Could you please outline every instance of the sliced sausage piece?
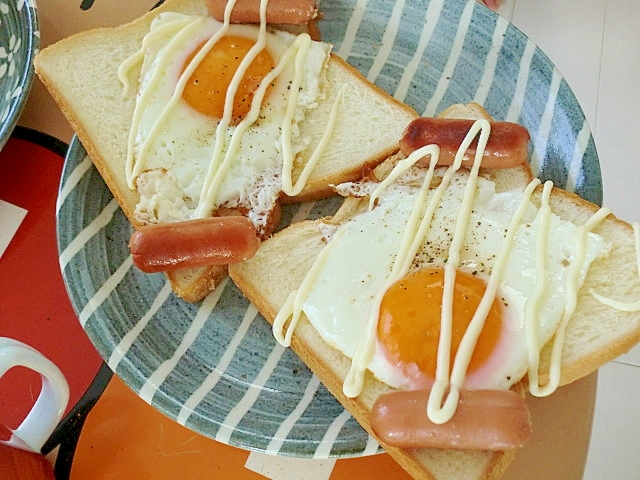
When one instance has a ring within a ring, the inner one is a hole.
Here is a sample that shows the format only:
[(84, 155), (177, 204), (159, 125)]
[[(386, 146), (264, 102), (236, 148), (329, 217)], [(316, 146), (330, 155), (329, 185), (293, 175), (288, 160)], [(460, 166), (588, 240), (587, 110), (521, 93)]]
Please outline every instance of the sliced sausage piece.
[[(266, 19), (267, 23), (276, 24), (288, 24), (295, 25), (304, 24), (315, 19), (318, 15), (318, 11), (315, 0), (269, 0), (266, 11)], [(230, 19), (231, 23), (260, 23), (259, 8), (260, 10), (260, 0), (237, 0), (231, 13)], [(207, 0), (207, 7), (210, 14), (219, 21), (224, 21), (224, 13), (228, 0)]]
[(148, 225), (133, 233), (129, 242), (134, 264), (141, 270), (148, 273), (173, 270), (181, 268), (191, 268), (212, 265), (224, 265), (245, 260), (253, 256), (260, 243), (254, 226), (248, 218), (240, 216), (228, 216), (224, 217), (213, 217), (173, 223)]
[(499, 451), (520, 448), (526, 443), (532, 432), (530, 414), (524, 398), (514, 392), (507, 390), (471, 390), (461, 391), (459, 404), (453, 418), (444, 424), (433, 424), (426, 414), (429, 391), (423, 390), (415, 391), (399, 391), (382, 395), (375, 402), (371, 415), (371, 424), (374, 431), (383, 441), (391, 445), (403, 448), (422, 447), (467, 450), (488, 450)]
[[(403, 154), (408, 156), (411, 152), (425, 145), (435, 144), (440, 147), (440, 157), (437, 165), (447, 166), (452, 164), (459, 148), (474, 122), (473, 120), (432, 117), (421, 117), (411, 122), (406, 128), (400, 141), (400, 147)], [(495, 169), (516, 167), (527, 161), (528, 155), (528, 144), (530, 137), (527, 129), (518, 124), (510, 122), (491, 122), (491, 132), (483, 156), (482, 167)], [(464, 155), (463, 165), (471, 166), (475, 157), (477, 138)]]

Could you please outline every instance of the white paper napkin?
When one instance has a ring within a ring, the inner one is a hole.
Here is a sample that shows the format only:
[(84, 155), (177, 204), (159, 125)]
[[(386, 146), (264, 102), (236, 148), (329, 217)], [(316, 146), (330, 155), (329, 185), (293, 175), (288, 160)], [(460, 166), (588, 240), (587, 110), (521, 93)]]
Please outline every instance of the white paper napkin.
[[(304, 480), (328, 480), (336, 462), (335, 458), (319, 460), (306, 458), (300, 458), (269, 455), (256, 452), (251, 452), (245, 464), (245, 468), (260, 474), (271, 480), (287, 480), (293, 478), (304, 478)], [(301, 472), (305, 473), (301, 477)]]
[(21, 223), (27, 214), (27, 210), (4, 201), (0, 199), (0, 256), (1, 258), (10, 242), (17, 231)]

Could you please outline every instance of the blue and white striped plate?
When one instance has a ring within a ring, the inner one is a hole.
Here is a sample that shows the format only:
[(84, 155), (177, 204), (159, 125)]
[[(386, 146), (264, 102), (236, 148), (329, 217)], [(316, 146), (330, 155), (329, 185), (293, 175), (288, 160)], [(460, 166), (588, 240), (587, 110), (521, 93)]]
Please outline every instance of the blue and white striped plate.
[[(127, 244), (132, 230), (78, 141), (73, 141), (67, 156), (58, 202), (58, 230), (61, 268), (80, 322), (111, 368), (145, 400), (175, 420), (205, 435), (236, 446), (279, 454), (314, 457), (367, 455), (379, 451), (379, 447), (344, 410), (292, 352), (275, 344), (269, 327), (231, 282), (225, 283), (200, 304), (188, 304), (174, 297), (162, 274), (148, 275), (133, 268)], [(523, 123), (531, 132), (531, 158), (536, 173), (599, 204), (601, 197), (601, 181), (598, 160), (590, 130), (570, 88), (545, 55), (518, 30), (492, 12), (472, 1), (448, 0), (389, 2), (381, 0), (323, 0), (324, 20), (320, 23), (324, 39), (335, 44), (335, 51), (360, 69), (369, 79), (423, 113), (431, 116), (454, 102), (480, 102), (494, 117)], [(332, 213), (339, 203), (336, 199), (288, 208), (283, 221)]]

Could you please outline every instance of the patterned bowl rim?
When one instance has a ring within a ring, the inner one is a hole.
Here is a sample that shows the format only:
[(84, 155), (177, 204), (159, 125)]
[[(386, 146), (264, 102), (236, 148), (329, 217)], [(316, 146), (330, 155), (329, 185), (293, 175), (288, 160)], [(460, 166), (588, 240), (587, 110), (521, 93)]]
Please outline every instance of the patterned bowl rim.
[(20, 71), (16, 73), (19, 77), (18, 85), (22, 87), (20, 94), (11, 98), (9, 108), (6, 119), (0, 125), (0, 149), (4, 146), (14, 129), (24, 109), (33, 85), (35, 73), (33, 61), (40, 47), (39, 23), (36, 0), (17, 0), (17, 2), (11, 2), (6, 13), (20, 16), (17, 22), (18, 32), (12, 32), (20, 35), (24, 48), (20, 49), (20, 59), (23, 63)]

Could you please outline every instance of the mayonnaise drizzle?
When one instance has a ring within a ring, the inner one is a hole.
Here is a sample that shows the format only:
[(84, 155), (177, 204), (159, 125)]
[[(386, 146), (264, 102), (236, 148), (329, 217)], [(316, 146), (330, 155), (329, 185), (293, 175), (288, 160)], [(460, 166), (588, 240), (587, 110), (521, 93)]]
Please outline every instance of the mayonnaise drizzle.
[(536, 278), (534, 292), (528, 300), (525, 307), (525, 329), (528, 358), (528, 376), (529, 390), (532, 395), (541, 397), (550, 395), (559, 387), (561, 375), (562, 352), (567, 324), (575, 310), (580, 284), (580, 275), (587, 253), (588, 243), (587, 239), (590, 232), (611, 213), (609, 209), (601, 208), (584, 224), (577, 229), (575, 237), (575, 254), (569, 266), (565, 280), (565, 304), (560, 322), (556, 328), (552, 343), (552, 350), (548, 383), (541, 385), (539, 379), (539, 369), (541, 345), (539, 344), (538, 322), (543, 299), (547, 287), (546, 282), (546, 261), (548, 249), (548, 237), (551, 214), (550, 199), (552, 187), (552, 182), (546, 182), (541, 197), (541, 203), (537, 216), (539, 222), (536, 234)]
[(534, 291), (525, 306), (525, 318), (524, 322), (528, 359), (528, 369), (529, 387), (532, 394), (537, 396), (540, 392), (538, 377), (539, 370), (540, 350), (538, 331), (537, 318), (546, 289), (546, 262), (549, 224), (551, 216), (549, 200), (552, 188), (552, 182), (546, 182), (543, 189), (541, 204), (538, 214), (539, 225), (536, 234), (536, 278)]
[[(415, 256), (429, 227), (435, 211), (453, 174), (443, 177), (442, 181), (436, 190), (423, 215), (424, 206), (427, 202), (430, 187), (441, 149), (436, 145), (428, 145), (413, 152), (408, 158), (401, 161), (396, 165), (389, 176), (395, 178), (412, 166), (419, 160), (426, 155), (430, 156), (428, 172), (417, 195), (412, 208), (391, 273), (382, 286), (376, 293), (366, 326), (365, 335), (358, 345), (352, 359), (351, 366), (343, 384), (343, 391), (346, 396), (352, 398), (357, 397), (362, 391), (364, 387), (364, 378), (367, 367), (374, 353), (379, 310), (384, 295), (391, 285), (404, 276), (408, 271), (412, 260)], [(377, 188), (371, 195), (375, 199), (379, 194), (381, 189)], [(368, 207), (373, 208), (373, 201)], [(447, 172), (454, 170), (450, 167)], [(389, 184), (382, 184), (382, 188)]]
[[(341, 87), (338, 93), (337, 97), (332, 106), (326, 126), (322, 136), (309, 159), (306, 163), (295, 184), (293, 184), (292, 180), (294, 157), (292, 149), (291, 133), (292, 121), (296, 104), (293, 100), (294, 96), (297, 99), (299, 89), (293, 90), (288, 99), (286, 117), (283, 123), (283, 139), (282, 143), (283, 153), (282, 182), (282, 191), (289, 196), (295, 196), (302, 192), (311, 174), (327, 147), (332, 134), (335, 128), (339, 106), (347, 86), (346, 84)], [(297, 65), (300, 56), (297, 56), (296, 63)]]
[[(297, 195), (303, 190), (314, 168), (326, 150), (337, 120), (337, 113), (346, 85), (341, 88), (333, 105), (322, 136), (294, 186), (292, 179), (294, 157), (291, 141), (291, 129), (299, 91), (303, 80), (304, 66), (312, 40), (307, 33), (299, 34), (279, 61), (277, 66), (264, 77), (254, 94), (249, 114), (235, 127), (226, 151), (227, 133), (232, 120), (233, 104), (236, 92), (250, 64), (267, 45), (266, 16), (267, 0), (260, 0), (260, 24), (256, 42), (242, 60), (232, 79), (226, 93), (223, 115), (216, 128), (213, 151), (194, 217), (208, 217), (216, 205), (216, 196), (238, 151), (243, 134), (258, 119), (262, 103), (269, 86), (294, 58), (294, 76), (291, 86), (282, 125), (283, 134), (282, 139), (283, 160), (282, 173), (282, 190), (288, 195)], [(155, 120), (149, 133), (136, 154), (134, 146), (138, 128), (147, 102), (159, 80), (161, 73), (159, 68), (152, 73), (135, 106), (129, 135), (125, 171), (128, 186), (135, 190), (135, 179), (144, 169), (151, 146), (161, 127), (179, 101), (189, 79), (199, 64), (214, 46), (229, 30), (231, 13), (237, 0), (231, 0), (226, 4), (222, 26), (201, 48), (181, 74), (171, 97)], [(170, 36), (171, 40), (156, 61), (160, 64), (166, 63), (185, 39), (190, 39), (206, 17), (187, 18), (174, 20), (153, 29), (144, 37), (141, 48), (125, 60), (118, 69), (118, 76), (124, 87), (124, 95), (129, 91), (128, 71), (143, 60), (146, 47), (155, 39)]]
[[(364, 334), (352, 358), (351, 366), (343, 385), (343, 391), (347, 397), (357, 397), (364, 387), (364, 374), (374, 352), (378, 317), (381, 301), (390, 286), (408, 273), (412, 262), (426, 235), (435, 211), (455, 172), (460, 168), (464, 154), (473, 140), (480, 134), (474, 160), (465, 189), (446, 264), (441, 317), (441, 326), (437, 357), (436, 378), (427, 403), (427, 416), (435, 423), (444, 423), (451, 419), (457, 408), (459, 397), (475, 347), (505, 272), (517, 232), (530, 205), (532, 194), (541, 183), (539, 179), (532, 180), (524, 190), (519, 205), (508, 226), (503, 243), (497, 255), (481, 301), (463, 337), (453, 362), (450, 376), (453, 291), (463, 243), (472, 209), (483, 152), (490, 133), (490, 124), (485, 121), (476, 121), (458, 151), (452, 165), (446, 170), (440, 183), (427, 201), (440, 150), (435, 144), (423, 147), (397, 163), (393, 170), (372, 192), (369, 199), (369, 211), (374, 208), (381, 193), (420, 158), (430, 155), (429, 169), (414, 202), (391, 273), (375, 296)], [(529, 372), (533, 394), (548, 395), (557, 389), (560, 380), (561, 356), (566, 327), (575, 309), (580, 281), (580, 273), (587, 254), (587, 236), (611, 212), (607, 209), (601, 209), (576, 231), (574, 256), (565, 279), (565, 304), (560, 322), (554, 337), (549, 382), (542, 388), (538, 383), (538, 370), (540, 350), (535, 322), (539, 315), (540, 305), (545, 287), (547, 239), (551, 216), (550, 197), (553, 184), (549, 180), (544, 186), (537, 215), (536, 250), (536, 286), (531, 298), (527, 303), (525, 313), (526, 344), (529, 352)], [(302, 313), (303, 304), (330, 252), (343, 231), (339, 229), (317, 257), (298, 290), (292, 292), (277, 316), (273, 326), (275, 338), (285, 346), (290, 345), (292, 335)], [(636, 232), (636, 243), (640, 252), (640, 228)], [(638, 269), (640, 275), (640, 254), (638, 252)], [(285, 334), (283, 329), (290, 318)]]
[[(173, 94), (154, 123), (147, 137), (140, 148), (139, 152), (135, 155), (134, 144), (138, 129), (133, 127), (138, 125), (143, 114), (147, 99), (152, 95), (154, 86), (158, 84), (160, 75), (159, 69), (153, 74), (141, 92), (135, 107), (132, 122), (132, 127), (129, 132), (127, 154), (125, 166), (125, 171), (128, 187), (135, 190), (135, 179), (144, 168), (146, 156), (157, 133), (168, 116), (179, 100), (189, 78), (205, 54), (200, 55), (206, 46), (195, 57), (180, 77)], [(163, 54), (159, 55), (158, 61), (164, 63), (172, 56), (179, 45), (185, 40), (191, 37), (200, 24), (205, 20), (202, 18), (196, 18), (182, 25), (181, 29), (170, 40)], [(134, 53), (130, 58), (139, 57), (138, 53)], [(131, 64), (129, 60), (125, 60), (125, 64)]]
[[(619, 311), (628, 312), (633, 312), (640, 311), (640, 300), (632, 302), (625, 302), (606, 297), (598, 293), (592, 288), (590, 290), (590, 294), (601, 303)], [(637, 268), (639, 277), (640, 277), (640, 223), (636, 222), (631, 223), (633, 229)]]
[[(214, 151), (196, 213), (196, 217), (208, 217), (215, 205), (215, 196), (232, 164), (244, 132), (259, 118), (262, 101), (270, 84), (287, 66), (292, 58), (301, 58), (303, 62), (312, 39), (307, 33), (299, 34), (277, 64), (263, 79), (253, 95), (251, 108), (247, 115), (235, 128), (229, 145), (223, 158), (222, 154), (224, 146), (224, 133), (231, 119), (223, 119), (217, 127)], [(283, 127), (290, 126), (295, 109), (289, 107), (289, 102), (283, 122)], [(289, 91), (298, 91), (302, 80), (302, 75), (295, 75)], [(243, 74), (238, 77), (238, 83), (235, 76), (229, 88), (227, 95), (233, 90), (232, 99)], [(330, 121), (324, 133), (323, 138), (330, 136), (335, 122)], [(328, 137), (318, 152), (318, 157), (313, 161), (317, 162), (328, 142)], [(237, 70), (236, 75), (241, 72), (242, 64)], [(292, 178), (290, 170), (287, 178)], [(284, 143), (291, 142), (288, 138)], [(225, 117), (227, 110), (225, 105)], [(315, 166), (315, 162), (311, 167)]]
[(490, 124), (486, 121), (476, 121), (470, 130), (456, 154), (454, 165), (461, 165), (463, 156), (472, 141), (480, 131), (475, 157), (464, 192), (459, 214), (456, 221), (455, 229), (448, 253), (448, 257), (444, 269), (444, 279), (441, 318), (436, 368), (436, 378), (430, 394), (427, 406), (427, 414), (434, 423), (444, 423), (454, 414), (459, 398), (459, 388), (455, 385), (450, 386), (450, 380), (449, 376), (451, 357), (453, 297), (457, 269), (460, 261), (460, 252), (466, 231), (476, 189), (478, 172), (490, 132)]
[[(322, 249), (304, 278), (299, 288), (291, 293), (283, 306), (278, 313), (273, 323), (273, 331), (275, 339), (284, 346), (289, 346), (292, 335), (302, 313), (302, 306), (326, 261), (332, 250), (346, 230), (338, 228), (331, 238), (328, 244)], [(431, 157), (429, 170), (416, 200), (415, 204), (425, 204), (430, 184), (439, 154), (439, 147), (431, 145), (421, 148), (412, 153), (409, 157), (400, 161), (394, 168), (387, 178), (391, 177), (395, 178), (412, 166), (421, 158), (428, 155)], [(283, 332), (286, 322), (291, 319), (284, 334)], [(379, 186), (371, 196), (375, 195), (380, 188)]]
[[(377, 293), (369, 317), (365, 336), (358, 346), (353, 358), (351, 367), (343, 385), (343, 392), (349, 397), (356, 397), (361, 393), (364, 386), (364, 374), (374, 352), (375, 342), (380, 305), (385, 294), (392, 284), (407, 274), (412, 262), (426, 235), (434, 213), (439, 204), (455, 172), (461, 167), (464, 154), (476, 136), (480, 133), (475, 160), (465, 189), (461, 208), (462, 212), (458, 220), (447, 263), (454, 265), (453, 270), (445, 268), (445, 291), (443, 297), (440, 342), (438, 353), (436, 379), (441, 378), (443, 383), (448, 384), (448, 376), (450, 360), (451, 316), (452, 307), (446, 308), (447, 302), (452, 303), (452, 289), (449, 293), (446, 288), (451, 288), (455, 279), (455, 269), (459, 263), (460, 249), (466, 228), (476, 190), (478, 170), (490, 131), (490, 123), (485, 120), (479, 120), (474, 123), (461, 145), (451, 166), (447, 168), (441, 182), (427, 203), (426, 197), (439, 154), (439, 147), (436, 154), (431, 156), (428, 173), (423, 184), (422, 190), (414, 202), (410, 217), (404, 232), (401, 244), (390, 275), (383, 286)], [(399, 161), (400, 170), (391, 173), (373, 193), (370, 202), (370, 208), (374, 205), (375, 200), (382, 190), (397, 178), (408, 165), (402, 165)], [(423, 152), (415, 156), (414, 161), (424, 156)], [(418, 150), (409, 156), (407, 160), (411, 159)], [(446, 363), (446, 370), (440, 367)], [(445, 370), (447, 378), (442, 377)]]
[[(442, 377), (438, 378), (438, 373), (436, 373), (436, 381), (431, 391), (427, 407), (427, 413), (431, 421), (438, 424), (444, 423), (451, 419), (457, 408), (460, 391), (463, 387), (466, 378), (466, 374), (479, 337), (482, 331), (506, 268), (518, 228), (528, 208), (531, 195), (540, 183), (539, 179), (534, 179), (524, 190), (520, 203), (510, 222), (505, 235), (505, 239), (498, 253), (482, 298), (464, 334), (455, 357), (451, 376), (448, 378), (448, 370), (442, 373)], [(443, 347), (450, 356), (451, 341), (446, 345), (439, 345), (439, 350)], [(449, 313), (446, 318), (442, 318), (442, 323), (451, 321), (452, 317)], [(453, 307), (453, 297), (447, 302)]]
[(334, 241), (336, 241), (344, 234), (344, 230), (339, 229), (333, 236), (331, 242), (323, 248), (317, 256), (302, 282), (299, 288), (291, 292), (284, 304), (276, 316), (272, 328), (273, 334), (276, 340), (282, 345), (286, 347), (290, 346), (293, 333), (301, 317), (303, 304), (314, 284), (320, 271), (331, 251), (331, 245), (335, 245)]
[(579, 286), (579, 277), (587, 252), (587, 235), (602, 221), (611, 214), (611, 210), (607, 208), (600, 208), (586, 223), (578, 227), (575, 239), (576, 245), (576, 250), (573, 260), (570, 264), (565, 286), (567, 291), (565, 307), (563, 313), (560, 323), (557, 328), (553, 341), (549, 376), (549, 380), (547, 384), (539, 390), (542, 395), (549, 395), (558, 388), (560, 382), (562, 353), (566, 328), (576, 306)]
[[(128, 76), (131, 69), (136, 65), (143, 61), (146, 48), (157, 38), (165, 38), (168, 36), (172, 37), (181, 30), (193, 21), (193, 19), (180, 17), (156, 27), (143, 37), (140, 49), (123, 61), (118, 69), (118, 77), (124, 88), (123, 93), (123, 97), (127, 95), (131, 86)], [(174, 38), (172, 40), (179, 40)]]
[[(453, 262), (454, 267), (445, 273), (445, 283), (447, 275), (455, 281), (455, 270), (459, 262), (460, 252), (476, 190), (478, 172), (490, 130), (490, 123), (484, 120), (478, 120), (470, 130), (460, 148), (452, 165), (446, 170), (440, 183), (427, 201), (434, 172), (439, 156), (439, 146), (429, 145), (415, 151), (407, 158), (400, 161), (370, 196), (369, 209), (373, 209), (377, 198), (383, 190), (420, 159), (430, 155), (429, 168), (420, 190), (416, 196), (391, 273), (377, 293), (367, 323), (367, 327), (352, 359), (351, 366), (343, 385), (343, 391), (347, 397), (356, 397), (361, 393), (364, 386), (364, 374), (374, 352), (377, 326), (380, 304), (384, 295), (390, 286), (408, 273), (411, 264), (426, 235), (435, 212), (454, 174), (461, 166), (464, 154), (473, 140), (480, 133), (479, 145), (468, 183), (465, 188), (462, 210), (454, 236), (448, 262)], [(329, 253), (332, 244), (339, 239), (340, 228), (323, 250), (304, 279), (300, 288), (292, 293), (274, 321), (274, 335), (284, 345), (288, 345), (294, 328), (300, 317), (303, 303)], [(440, 369), (441, 384), (449, 385), (448, 375), (450, 359), (450, 332), (448, 339), (439, 349), (438, 365), (445, 362), (447, 370)], [(445, 329), (451, 330), (451, 308), (443, 309), (442, 323)], [(443, 305), (453, 301), (452, 290), (443, 301)], [(290, 316), (292, 319), (284, 335), (283, 328)], [(454, 394), (450, 399), (457, 401)], [(464, 367), (462, 377), (467, 372)], [(446, 371), (446, 378), (441, 374)]]
[[(214, 149), (201, 193), (198, 206), (195, 213), (196, 218), (209, 217), (213, 208), (214, 197), (232, 161), (231, 151), (232, 147), (228, 149), (223, 160), (222, 154), (226, 141), (225, 131), (229, 128), (232, 118), (234, 99), (241, 81), (250, 65), (266, 45), (266, 7), (269, 0), (260, 0), (260, 23), (258, 37), (255, 43), (247, 53), (238, 67), (226, 92), (223, 117), (218, 124), (216, 129)], [(239, 140), (248, 127), (258, 118), (259, 110), (268, 84), (266, 76), (254, 94), (250, 111), (235, 129), (231, 141), (234, 147), (239, 144)], [(225, 13), (229, 10), (229, 15), (233, 5), (229, 8), (229, 4), (236, 2), (234, 0), (227, 5)], [(227, 24), (227, 19), (225, 14), (225, 25)], [(269, 80), (275, 78), (274, 74)]]

